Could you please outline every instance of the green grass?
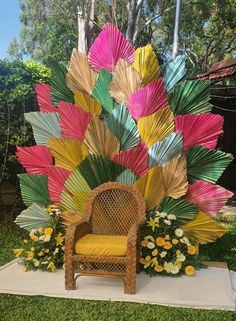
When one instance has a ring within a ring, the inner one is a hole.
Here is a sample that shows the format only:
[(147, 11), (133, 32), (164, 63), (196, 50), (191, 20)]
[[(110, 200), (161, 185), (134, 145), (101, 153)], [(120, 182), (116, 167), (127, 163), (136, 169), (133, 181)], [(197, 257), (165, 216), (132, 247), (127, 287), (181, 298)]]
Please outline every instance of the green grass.
[[(162, 307), (153, 305), (115, 302), (78, 300), (68, 299), (50, 298), (39, 296), (32, 297), (28, 296), (21, 296), (5, 294), (0, 294), (0, 321), (78, 321), (123, 321), (236, 321), (236, 312), (211, 310), (211, 311), (195, 309), (177, 308)], [(0, 265), (4, 264), (13, 259), (12, 248), (16, 247), (20, 239), (22, 239), (24, 232), (14, 225), (0, 225)]]

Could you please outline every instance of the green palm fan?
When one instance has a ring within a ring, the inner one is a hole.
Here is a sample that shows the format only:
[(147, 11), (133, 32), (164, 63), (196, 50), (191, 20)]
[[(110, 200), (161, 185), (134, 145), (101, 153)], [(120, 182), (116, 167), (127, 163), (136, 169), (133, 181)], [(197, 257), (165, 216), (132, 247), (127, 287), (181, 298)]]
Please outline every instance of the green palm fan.
[(27, 230), (31, 230), (34, 228), (38, 229), (39, 228), (45, 228), (47, 225), (49, 221), (50, 217), (47, 211), (42, 207), (37, 204), (33, 204), (31, 206), (21, 212), (17, 217), (15, 221), (15, 223), (21, 227), (22, 228)]
[(20, 174), (18, 175), (20, 182), (21, 194), (23, 199), (24, 205), (29, 206), (34, 203), (46, 206), (50, 204), (51, 202), (48, 191), (48, 176), (46, 175), (36, 175), (24, 174)]
[(55, 61), (52, 57), (49, 62), (51, 69), (52, 74), (51, 75), (51, 99), (54, 105), (57, 105), (60, 101), (64, 101), (72, 103), (74, 103), (74, 96), (72, 92), (69, 89), (66, 84), (66, 79), (67, 69), (66, 64)]
[(158, 211), (162, 212), (166, 212), (166, 213), (175, 215), (176, 217), (176, 222), (180, 224), (183, 224), (187, 221), (191, 220), (195, 217), (198, 212), (199, 208), (198, 206), (193, 204), (182, 198), (176, 199), (174, 199), (170, 197), (165, 197), (158, 209)]
[(35, 140), (38, 145), (47, 145), (48, 141), (48, 139), (53, 137), (58, 138), (62, 137), (61, 136), (60, 131), (59, 121), (57, 113), (51, 112), (29, 112), (31, 113), (26, 113), (25, 116), (26, 121), (30, 123), (32, 127)]
[(207, 113), (211, 112), (212, 106), (209, 102), (210, 100), (210, 87), (211, 83), (207, 80), (202, 80), (190, 81), (186, 80), (186, 81), (176, 85), (170, 94), (169, 98), (169, 102), (174, 115), (187, 114), (196, 114)]
[(188, 149), (186, 156), (188, 167), (188, 178), (190, 183), (192, 183), (199, 179), (207, 181), (211, 183), (215, 183), (219, 179), (223, 172), (226, 167), (232, 162), (233, 158), (231, 154), (228, 154), (218, 150), (208, 149), (201, 146), (195, 146)]
[(184, 55), (180, 55), (175, 58), (176, 59), (171, 59), (163, 66), (162, 67), (162, 74), (164, 81), (164, 86), (167, 92), (169, 92), (179, 81), (183, 79), (186, 73), (185, 62), (186, 58)]

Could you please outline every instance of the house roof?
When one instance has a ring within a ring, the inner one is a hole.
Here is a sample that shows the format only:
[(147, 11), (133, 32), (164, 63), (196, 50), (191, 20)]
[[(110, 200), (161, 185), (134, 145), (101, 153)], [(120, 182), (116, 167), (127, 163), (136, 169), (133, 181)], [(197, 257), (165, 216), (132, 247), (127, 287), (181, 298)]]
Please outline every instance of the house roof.
[(216, 79), (229, 77), (235, 74), (236, 74), (236, 58), (225, 61), (223, 61), (213, 64), (210, 70), (206, 73), (200, 74), (192, 78), (193, 79), (212, 80), (216, 80)]

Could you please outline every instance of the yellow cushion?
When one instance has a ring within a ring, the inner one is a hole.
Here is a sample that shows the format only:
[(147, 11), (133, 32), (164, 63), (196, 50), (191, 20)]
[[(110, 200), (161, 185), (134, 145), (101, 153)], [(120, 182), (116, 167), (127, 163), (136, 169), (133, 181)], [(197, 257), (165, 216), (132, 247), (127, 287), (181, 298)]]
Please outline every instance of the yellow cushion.
[(108, 235), (103, 235), (87, 234), (76, 242), (75, 246), (75, 250), (76, 254), (82, 255), (93, 256), (116, 256), (120, 257), (122, 256), (126, 256), (127, 246), (127, 236), (123, 236), (117, 235), (118, 236)]

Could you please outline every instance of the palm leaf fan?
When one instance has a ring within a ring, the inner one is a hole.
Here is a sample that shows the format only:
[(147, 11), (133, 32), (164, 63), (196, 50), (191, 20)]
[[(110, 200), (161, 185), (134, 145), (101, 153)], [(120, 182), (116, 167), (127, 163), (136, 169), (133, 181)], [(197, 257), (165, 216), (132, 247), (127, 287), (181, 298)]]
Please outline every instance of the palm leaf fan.
[(97, 74), (89, 65), (87, 56), (83, 53), (79, 52), (77, 49), (73, 49), (69, 65), (68, 72), (66, 76), (66, 82), (69, 89), (73, 92), (81, 91), (86, 94), (90, 95), (94, 87), (97, 78)]
[(145, 174), (148, 170), (148, 153), (146, 145), (142, 142), (139, 145), (135, 147), (130, 150), (121, 152), (115, 155), (115, 156), (113, 160), (118, 163), (127, 168), (131, 169), (136, 175), (141, 176)]
[(212, 106), (209, 102), (210, 100), (210, 88), (211, 82), (207, 80), (196, 80), (192, 81), (187, 80), (175, 86), (175, 88), (171, 92), (169, 97), (169, 101), (172, 110), (175, 115), (186, 114), (196, 114), (207, 113), (211, 112)]
[(134, 69), (138, 71), (141, 75), (142, 77), (142, 81), (145, 85), (149, 83), (153, 80), (160, 77), (160, 67), (156, 56), (151, 44), (149, 44), (144, 47), (137, 48), (135, 51), (134, 56), (134, 60), (133, 65)]
[(108, 113), (108, 114), (114, 109), (116, 105), (110, 95), (109, 90), (110, 83), (112, 78), (112, 74), (105, 69), (101, 69), (91, 94), (91, 96), (100, 102), (102, 106), (102, 110), (104, 114)]
[(128, 107), (131, 114), (133, 118), (137, 120), (142, 117), (150, 115), (162, 108), (167, 106), (168, 102), (166, 94), (164, 88), (162, 79), (157, 79), (159, 80), (154, 80), (150, 83), (144, 87), (139, 89), (131, 94), (128, 101)]
[(28, 172), (27, 173), (39, 175), (48, 173), (48, 165), (52, 165), (53, 161), (51, 153), (48, 147), (44, 146), (36, 145), (37, 146), (23, 147), (17, 147), (16, 156), (18, 160), (26, 170)]
[(70, 103), (62, 102), (61, 101), (58, 105), (58, 110), (60, 119), (60, 123), (61, 133), (63, 137), (76, 139), (81, 140), (85, 139), (84, 138), (85, 132), (89, 123), (91, 120), (92, 116), (91, 114), (86, 112), (82, 109)]
[(65, 228), (67, 228), (72, 224), (80, 221), (82, 217), (82, 215), (80, 213), (69, 210), (63, 210), (61, 216), (62, 220), (62, 224), (63, 224)]
[(171, 59), (164, 65), (162, 69), (162, 73), (164, 81), (164, 86), (166, 91), (169, 92), (179, 81), (183, 79), (186, 73), (185, 62), (186, 58), (184, 55), (180, 55), (175, 58), (176, 59)]
[(177, 199), (186, 194), (188, 185), (187, 176), (187, 163), (185, 158), (183, 157), (178, 157), (169, 162), (162, 165), (163, 184), (164, 186), (165, 194), (175, 199)]
[(174, 199), (170, 197), (165, 197), (157, 211), (164, 212), (165, 212), (169, 214), (172, 214), (176, 216), (176, 222), (180, 224), (184, 224), (185, 222), (193, 219), (197, 214), (199, 209), (197, 205), (192, 204), (186, 200), (181, 198), (182, 199)]
[(140, 141), (139, 134), (137, 127), (135, 122), (130, 115), (126, 106), (124, 105), (120, 105), (114, 109), (109, 116), (105, 118), (104, 122), (106, 125), (115, 136), (119, 139), (120, 143), (120, 149), (124, 151), (125, 150), (129, 150), (138, 145)]
[(48, 188), (48, 179), (47, 175), (39, 175), (23, 174), (19, 174), (18, 177), (19, 177), (21, 193), (23, 200), (23, 201), (26, 206), (30, 206), (31, 204), (35, 203), (46, 206), (50, 204), (51, 202), (49, 197)]
[(217, 143), (217, 139), (222, 132), (223, 121), (223, 117), (219, 115), (209, 114), (202, 114), (198, 115), (180, 115), (175, 118), (175, 132), (182, 132), (183, 136), (183, 140), (184, 144), (183, 149), (186, 150), (190, 147), (196, 145), (200, 145), (209, 148), (215, 148)]
[(133, 185), (134, 183), (137, 179), (137, 175), (129, 169), (128, 168), (126, 169), (119, 174), (116, 178), (116, 182), (122, 183), (130, 185)]
[(234, 194), (220, 186), (216, 185), (200, 180), (199, 180), (194, 183), (193, 184), (188, 186), (188, 190), (186, 196), (185, 194), (185, 198), (189, 201), (194, 204), (198, 204), (202, 211), (203, 211), (210, 216), (215, 216), (228, 200)]
[(140, 74), (130, 65), (124, 60), (120, 59), (117, 64), (113, 73), (113, 78), (110, 84), (110, 93), (113, 98), (119, 103), (124, 103), (127, 105), (130, 95), (142, 86), (142, 80)]
[(120, 58), (126, 60), (130, 65), (133, 61), (133, 55), (135, 50), (134, 48), (116, 27), (109, 23), (107, 23), (97, 37), (90, 48), (88, 56), (89, 62), (94, 69), (98, 72), (104, 68), (111, 72), (113, 71), (117, 63)]
[(161, 165), (168, 162), (177, 157), (181, 155), (183, 142), (182, 135), (181, 133), (171, 133), (167, 138), (162, 141), (158, 142), (152, 145), (148, 152), (149, 156), (149, 168), (153, 167), (157, 165)]
[(71, 171), (58, 167), (54, 166), (50, 166), (48, 169), (48, 187), (50, 198), (51, 200), (57, 204), (60, 204), (60, 198), (61, 194), (65, 187), (65, 182), (68, 177), (71, 173)]
[(75, 105), (81, 108), (85, 111), (89, 113), (96, 114), (94, 115), (100, 116), (101, 112), (102, 114), (102, 109), (101, 105), (98, 101), (87, 95), (82, 92), (76, 91), (74, 95)]
[(49, 112), (50, 113), (42, 112), (32, 112), (28, 113), (25, 113), (25, 117), (26, 121), (30, 123), (32, 127), (35, 140), (38, 145), (47, 145), (48, 141), (49, 138), (56, 137), (58, 138), (61, 137), (60, 130), (58, 115), (57, 113)]
[(206, 244), (214, 241), (218, 238), (221, 237), (228, 231), (227, 228), (222, 225), (217, 224), (217, 223), (203, 212), (199, 211), (195, 218), (192, 220), (181, 226), (183, 230), (186, 235), (195, 239), (201, 244)]
[(160, 110), (149, 116), (144, 117), (140, 119), (139, 120), (137, 124), (138, 128), (141, 138), (149, 148), (155, 143), (158, 141), (161, 141), (165, 139), (174, 129), (174, 120), (173, 115), (169, 107), (167, 107)]
[(165, 195), (163, 181), (161, 168), (160, 166), (156, 166), (148, 171), (145, 175), (138, 179), (133, 185), (135, 189), (139, 190), (142, 194), (146, 202), (146, 206), (147, 210), (149, 210), (155, 207), (159, 206), (160, 202), (161, 202)]
[(35, 85), (35, 89), (37, 101), (41, 112), (56, 112), (57, 110), (53, 104), (51, 100), (51, 88), (49, 84), (44, 83), (40, 83)]
[(118, 164), (113, 161), (102, 155), (101, 156), (89, 155), (77, 168), (83, 176), (84, 178), (92, 189), (106, 182), (113, 181), (113, 182), (117, 181), (117, 177), (120, 180), (119, 178), (122, 172), (123, 173), (126, 169), (126, 168), (119, 164)]
[(94, 116), (90, 122), (85, 133), (84, 142), (84, 143), (88, 148), (88, 149), (91, 154), (100, 155), (104, 155), (112, 159), (116, 153), (118, 153), (120, 148), (120, 144), (118, 139), (104, 124), (98, 117)]
[(89, 194), (88, 192), (78, 192), (72, 195), (66, 191), (63, 191), (61, 195), (61, 201), (60, 205), (63, 210), (70, 211), (77, 213), (82, 216), (82, 214), (85, 210), (85, 207)]
[(59, 139), (49, 139), (48, 144), (55, 159), (55, 165), (71, 171), (79, 164), (80, 164), (83, 159), (88, 155), (88, 151), (85, 145), (81, 141), (70, 139), (63, 138)]
[(78, 168), (76, 168), (76, 170), (72, 173), (70, 175), (66, 180), (65, 185), (66, 190), (72, 195), (78, 192), (90, 192), (91, 190), (91, 188), (82, 174)]
[(29, 231), (33, 229), (44, 228), (46, 227), (50, 219), (50, 217), (47, 211), (43, 208), (37, 204), (32, 204), (31, 206), (24, 210), (19, 214), (15, 220), (15, 223), (20, 226), (20, 227)]
[(188, 149), (186, 155), (188, 166), (188, 177), (189, 183), (192, 183), (199, 179), (202, 179), (211, 183), (215, 183), (220, 177), (226, 167), (230, 164), (234, 157), (231, 154), (227, 154), (223, 152), (218, 150), (208, 149), (201, 146), (195, 146)]
[(49, 64), (51, 68), (51, 99), (54, 105), (57, 105), (59, 101), (64, 101), (74, 103), (74, 98), (73, 94), (69, 89), (67, 86), (66, 81), (67, 68), (65, 64), (60, 62), (58, 62), (51, 58)]

